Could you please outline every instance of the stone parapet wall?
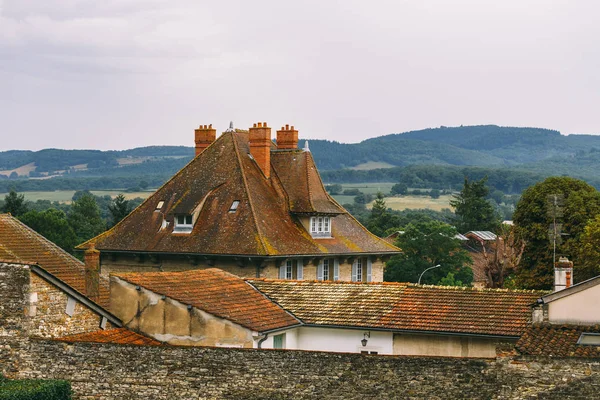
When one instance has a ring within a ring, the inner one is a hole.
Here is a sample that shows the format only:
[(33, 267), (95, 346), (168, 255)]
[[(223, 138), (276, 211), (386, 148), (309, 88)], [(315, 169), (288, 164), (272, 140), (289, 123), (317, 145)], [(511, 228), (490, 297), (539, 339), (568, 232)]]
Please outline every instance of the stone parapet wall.
[(282, 350), (235, 349), (168, 346), (132, 346), (82, 343), (70, 344), (33, 338), (21, 355), (19, 378), (67, 379), (71, 382), (76, 399), (100, 398), (105, 399), (312, 399), (362, 399), (366, 398), (431, 399), (595, 399), (600, 382), (600, 360), (589, 361), (510, 358), (489, 361), (468, 359), (386, 356), (367, 356), (363, 355)]

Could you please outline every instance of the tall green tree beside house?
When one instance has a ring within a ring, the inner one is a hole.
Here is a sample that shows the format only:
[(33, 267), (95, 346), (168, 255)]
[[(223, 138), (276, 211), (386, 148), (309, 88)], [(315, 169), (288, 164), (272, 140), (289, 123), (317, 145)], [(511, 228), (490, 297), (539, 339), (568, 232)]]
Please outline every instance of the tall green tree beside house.
[(421, 283), (436, 284), (445, 278), (444, 282), (449, 283), (449, 273), (453, 273), (452, 280), (458, 283), (468, 285), (473, 281), (473, 273), (469, 266), (472, 262), (467, 251), (462, 248), (459, 240), (454, 237), (457, 233), (455, 228), (442, 222), (431, 220), (407, 225), (398, 237), (396, 244), (402, 251), (401, 255), (392, 257), (386, 265), (384, 276), (384, 281), (409, 282), (417, 282), (421, 274), (428, 268), (440, 264), (439, 268), (429, 270), (422, 277)]
[(40, 212), (34, 210), (28, 212), (19, 217), (19, 220), (34, 230), (66, 251), (72, 253), (74, 248), (78, 243), (78, 238), (70, 224), (65, 213), (59, 209), (50, 208)]
[(588, 221), (581, 236), (579, 248), (577, 269), (581, 271), (580, 275), (592, 277), (595, 276), (600, 275), (600, 213), (592, 219)]
[(68, 220), (76, 235), (79, 243), (81, 243), (96, 236), (101, 233), (106, 229), (106, 225), (100, 215), (100, 210), (93, 195), (85, 192), (77, 196), (77, 197), (73, 202), (68, 215)]
[(465, 176), (463, 188), (459, 193), (454, 195), (449, 204), (455, 209), (456, 218), (456, 226), (459, 232), (463, 233), (474, 230), (485, 231), (495, 231), (499, 225), (499, 218), (493, 206), (487, 199), (489, 193), (489, 189), (486, 184), (487, 177), (480, 180), (471, 181)]
[(5, 197), (3, 205), (1, 211), (4, 213), (10, 213), (13, 217), (18, 217), (26, 213), (28, 210), (27, 204), (25, 200), (24, 195), (18, 194), (15, 190), (11, 190)]
[(108, 207), (111, 217), (111, 226), (115, 225), (128, 215), (132, 210), (129, 200), (128, 202), (123, 194), (119, 194), (113, 199), (111, 203)]
[(370, 213), (366, 222), (366, 228), (374, 234), (380, 237), (385, 236), (386, 231), (399, 226), (399, 218), (387, 209), (384, 196), (381, 192), (378, 192)]
[[(600, 213), (600, 193), (593, 187), (581, 180), (568, 177), (551, 177), (526, 189), (517, 205), (513, 217), (517, 238), (527, 243), (520, 264), (515, 275), (515, 283), (518, 287), (534, 289), (550, 289), (553, 283), (554, 254), (553, 256), (554, 221), (556, 221), (556, 255), (566, 256), (574, 262), (574, 282), (580, 282), (597, 274), (594, 269), (585, 267), (585, 260), (582, 256), (582, 246), (586, 243), (583, 239), (586, 225)], [(595, 238), (593, 221), (586, 238), (588, 245)]]

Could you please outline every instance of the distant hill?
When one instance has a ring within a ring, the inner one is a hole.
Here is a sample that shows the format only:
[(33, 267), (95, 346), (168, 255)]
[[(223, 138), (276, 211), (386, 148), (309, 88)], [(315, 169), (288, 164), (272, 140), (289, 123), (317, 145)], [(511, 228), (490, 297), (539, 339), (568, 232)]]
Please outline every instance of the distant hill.
[[(381, 180), (385, 176), (394, 176), (399, 172), (395, 171), (368, 173), (370, 169), (384, 167), (435, 166), (476, 167), (529, 172), (536, 176), (547, 176), (551, 174), (564, 174), (596, 181), (597, 172), (600, 168), (600, 136), (588, 135), (561, 135), (558, 131), (538, 128), (502, 127), (491, 125), (476, 126), (442, 127), (387, 135), (370, 139), (354, 144), (347, 144), (325, 140), (309, 140), (310, 147), (317, 164), (325, 177), (338, 181), (344, 176), (355, 181), (360, 178)], [(164, 181), (191, 159), (194, 153), (193, 147), (179, 146), (152, 146), (120, 151), (45, 149), (37, 152), (16, 150), (0, 152), (0, 182), (5, 181), (0, 188), (8, 186), (10, 180), (26, 177), (35, 180), (47, 180), (51, 177), (60, 177), (62, 182), (66, 179), (84, 179), (93, 178), (105, 188), (117, 182), (121, 185), (141, 180), (156, 182)], [(50, 182), (19, 183), (19, 187), (52, 187)], [(428, 170), (420, 168), (418, 173)]]

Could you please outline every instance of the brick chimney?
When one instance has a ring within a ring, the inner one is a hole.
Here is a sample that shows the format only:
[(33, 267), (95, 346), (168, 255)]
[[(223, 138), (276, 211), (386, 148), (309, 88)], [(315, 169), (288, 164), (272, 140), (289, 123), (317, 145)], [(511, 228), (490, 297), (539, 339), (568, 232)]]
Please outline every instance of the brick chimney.
[(569, 261), (569, 259), (565, 257), (560, 257), (554, 269), (554, 275), (555, 279), (554, 286), (554, 292), (562, 290), (569, 287), (573, 284), (572, 280), (573, 266), (573, 262)]
[(85, 293), (88, 298), (97, 303), (99, 299), (99, 281), (100, 259), (100, 251), (99, 251), (92, 247), (84, 252), (85, 276)]
[(195, 155), (197, 156), (213, 142), (215, 141), (216, 137), (216, 129), (212, 129), (212, 124), (208, 125), (202, 125), (197, 129), (195, 131)]
[(266, 178), (270, 178), (270, 154), (272, 141), (271, 140), (271, 128), (267, 126), (266, 122), (260, 122), (253, 125), (249, 130), (249, 139), (250, 153), (266, 177)]
[(294, 126), (290, 126), (286, 124), (284, 127), (277, 131), (277, 149), (297, 149), (298, 145), (298, 131), (294, 129)]

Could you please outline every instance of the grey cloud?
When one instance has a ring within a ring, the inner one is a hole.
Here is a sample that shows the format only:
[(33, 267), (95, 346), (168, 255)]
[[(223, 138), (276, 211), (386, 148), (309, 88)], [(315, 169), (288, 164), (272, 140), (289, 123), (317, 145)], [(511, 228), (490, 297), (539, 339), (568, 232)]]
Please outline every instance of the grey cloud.
[(600, 31), (595, 19), (600, 8), (595, 1), (506, 0), (501, 2), (467, 0), (343, 1), (225, 1), (221, 2), (122, 0), (0, 0), (0, 111), (4, 149), (56, 147), (74, 148), (122, 148), (154, 144), (191, 144), (194, 125), (210, 122), (224, 130), (231, 118), (243, 129), (258, 120), (266, 120), (273, 126), (290, 123), (300, 128), (303, 137), (348, 141), (431, 126), (489, 123), (548, 127), (567, 133), (600, 133), (596, 105), (600, 103), (599, 52), (595, 43)]

